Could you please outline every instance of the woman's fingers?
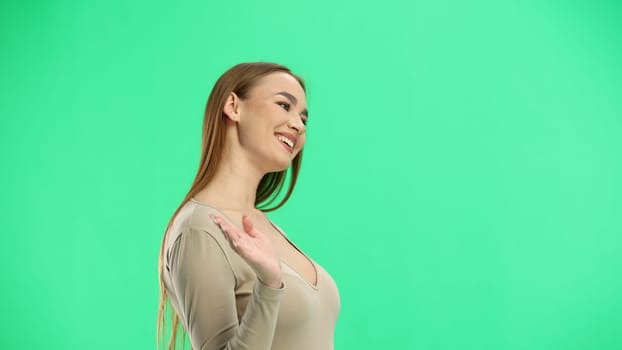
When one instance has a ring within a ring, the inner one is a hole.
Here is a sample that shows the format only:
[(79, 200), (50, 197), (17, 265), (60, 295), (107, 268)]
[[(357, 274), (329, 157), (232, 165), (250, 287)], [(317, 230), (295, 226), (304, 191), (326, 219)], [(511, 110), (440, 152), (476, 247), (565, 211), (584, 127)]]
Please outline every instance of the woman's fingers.
[(219, 226), (229, 239), (229, 240), (233, 242), (238, 242), (234, 245), (239, 246), (239, 241), (246, 236), (253, 238), (256, 238), (258, 233), (255, 229), (251, 219), (247, 216), (243, 214), (242, 223), (244, 231), (243, 233), (235, 226), (231, 224), (223, 218), (218, 214), (212, 214), (211, 217), (215, 223)]
[(235, 241), (242, 237), (241, 236), (238, 230), (217, 214), (210, 215), (216, 224), (220, 226), (220, 227), (231, 241)]
[(241, 230), (217, 213), (210, 215), (212, 219), (220, 228), (228, 239), (232, 247), (242, 258), (246, 260), (255, 271), (259, 279), (265, 283), (276, 287), (280, 285), (281, 277), (281, 270), (278, 254), (274, 249), (269, 239), (260, 231), (256, 230), (250, 217), (243, 215), (242, 220), (243, 229)]

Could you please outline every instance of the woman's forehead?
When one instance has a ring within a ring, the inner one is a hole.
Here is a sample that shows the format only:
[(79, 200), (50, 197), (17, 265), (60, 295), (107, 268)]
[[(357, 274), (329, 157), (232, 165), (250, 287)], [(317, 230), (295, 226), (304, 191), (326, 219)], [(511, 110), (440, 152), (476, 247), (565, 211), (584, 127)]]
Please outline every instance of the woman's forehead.
[(278, 73), (273, 73), (261, 78), (257, 85), (254, 88), (256, 95), (264, 97), (268, 97), (279, 93), (280, 92), (286, 92), (294, 96), (298, 101), (304, 101), (305, 97), (305, 93), (297, 79), (289, 74), (282, 72), (276, 72)]

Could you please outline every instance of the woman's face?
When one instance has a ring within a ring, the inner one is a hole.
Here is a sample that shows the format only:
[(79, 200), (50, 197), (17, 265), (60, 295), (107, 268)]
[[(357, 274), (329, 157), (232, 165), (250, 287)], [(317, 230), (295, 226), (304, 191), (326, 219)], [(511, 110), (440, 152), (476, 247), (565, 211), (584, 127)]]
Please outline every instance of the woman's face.
[(278, 72), (262, 77), (250, 91), (246, 99), (239, 101), (239, 110), (238, 131), (239, 143), (249, 156), (251, 162), (257, 165), (259, 169), (268, 172), (282, 171), (288, 167), (293, 159), (302, 148), (306, 140), (305, 134), (307, 117), (307, 109), (305, 92), (295, 78), (286, 73)]

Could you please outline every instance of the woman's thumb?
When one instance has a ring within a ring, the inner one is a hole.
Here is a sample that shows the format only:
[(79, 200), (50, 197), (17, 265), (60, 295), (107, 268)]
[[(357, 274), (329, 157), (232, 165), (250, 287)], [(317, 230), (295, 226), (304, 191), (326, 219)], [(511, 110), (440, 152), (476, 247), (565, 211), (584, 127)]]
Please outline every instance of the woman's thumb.
[(243, 215), (242, 222), (244, 230), (247, 233), (253, 237), (255, 237), (255, 234), (253, 228), (253, 224), (249, 216)]

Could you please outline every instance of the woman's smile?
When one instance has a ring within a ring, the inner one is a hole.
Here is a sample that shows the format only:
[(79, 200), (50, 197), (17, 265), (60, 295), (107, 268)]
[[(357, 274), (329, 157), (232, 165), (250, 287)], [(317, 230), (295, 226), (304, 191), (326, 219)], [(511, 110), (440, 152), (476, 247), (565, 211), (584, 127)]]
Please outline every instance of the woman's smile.
[(293, 153), (293, 149), (296, 143), (296, 136), (292, 134), (288, 133), (277, 132), (275, 135), (280, 144), (287, 150), (291, 153)]

